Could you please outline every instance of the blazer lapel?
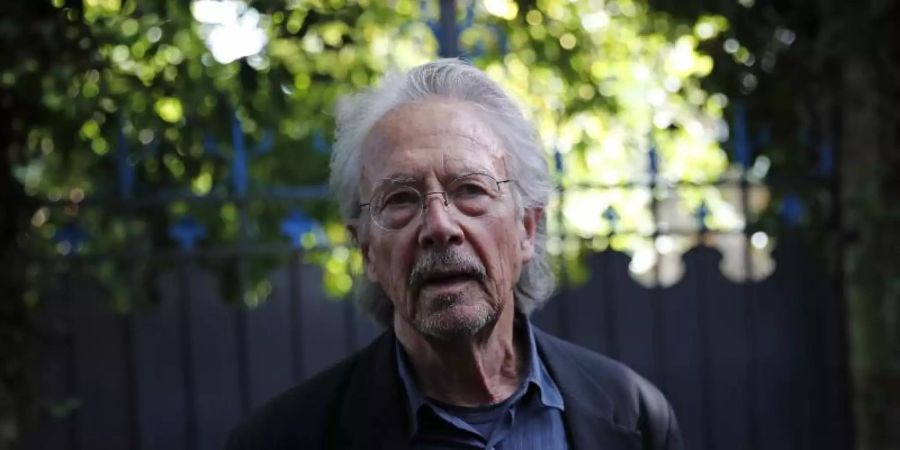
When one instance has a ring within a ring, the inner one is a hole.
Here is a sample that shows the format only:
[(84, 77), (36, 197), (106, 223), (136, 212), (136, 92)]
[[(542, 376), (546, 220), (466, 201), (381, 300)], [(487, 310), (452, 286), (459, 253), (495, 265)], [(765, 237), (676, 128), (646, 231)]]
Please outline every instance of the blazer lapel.
[(570, 447), (574, 450), (641, 450), (641, 433), (621, 426), (613, 422), (613, 405), (609, 397), (578, 362), (576, 356), (558, 343), (557, 339), (535, 328), (535, 336), (539, 352), (551, 375), (556, 382), (563, 396), (565, 409), (563, 414), (570, 441)]
[(343, 434), (351, 441), (336, 448), (401, 450), (409, 448), (408, 435), (409, 420), (405, 405), (394, 356), (394, 335), (389, 331), (378, 338), (363, 355), (353, 371), (341, 409), (341, 424)]

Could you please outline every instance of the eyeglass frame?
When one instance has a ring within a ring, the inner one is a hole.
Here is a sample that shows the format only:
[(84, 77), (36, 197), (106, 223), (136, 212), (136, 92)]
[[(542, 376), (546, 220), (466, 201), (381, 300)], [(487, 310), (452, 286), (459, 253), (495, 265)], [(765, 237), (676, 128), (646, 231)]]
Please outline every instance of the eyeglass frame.
[[(414, 191), (419, 196), (422, 206), (418, 211), (417, 215), (410, 220), (409, 222), (398, 228), (388, 228), (379, 223), (371, 212), (372, 200), (371, 196), (369, 202), (359, 204), (358, 208), (369, 207), (371, 221), (378, 227), (386, 231), (398, 231), (404, 228), (421, 216), (423, 212), (427, 210), (427, 198), (432, 195), (437, 194), (441, 194), (444, 206), (449, 208), (450, 202), (447, 191), (436, 191), (422, 192), (414, 186), (407, 186)], [(452, 185), (459, 180), (466, 177), (474, 175), (482, 175), (487, 177), (496, 183), (498, 191), (501, 197), (503, 193), (499, 185), (518, 181), (515, 179), (510, 178), (502, 180), (498, 180), (491, 174), (484, 172), (470, 172), (456, 176), (447, 186)], [(461, 213), (467, 217), (479, 217), (485, 214), (471, 216)], [(386, 179), (385, 181), (389, 181), (392, 179)]]

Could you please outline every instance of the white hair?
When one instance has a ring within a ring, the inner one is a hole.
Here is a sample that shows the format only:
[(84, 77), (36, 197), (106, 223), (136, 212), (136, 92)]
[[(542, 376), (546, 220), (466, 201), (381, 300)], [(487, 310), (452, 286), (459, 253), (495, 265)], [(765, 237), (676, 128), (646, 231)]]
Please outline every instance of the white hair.
[[(346, 221), (357, 219), (361, 212), (359, 186), (361, 175), (360, 157), (363, 143), (375, 123), (398, 106), (435, 97), (449, 98), (467, 102), (473, 105), (504, 146), (506, 167), (511, 178), (515, 179), (513, 193), (520, 211), (544, 207), (553, 188), (538, 133), (519, 107), (499, 86), (478, 69), (459, 59), (442, 59), (413, 68), (407, 72), (387, 75), (378, 87), (339, 99), (336, 109), (336, 138), (331, 159), (330, 186), (339, 203), (342, 218)], [(521, 275), (515, 286), (516, 310), (527, 315), (547, 301), (554, 289), (553, 275), (546, 254), (546, 224), (543, 216), (537, 227), (534, 257), (523, 265)], [(392, 322), (393, 304), (379, 285), (361, 277), (357, 280), (357, 302), (360, 308), (378, 323), (389, 328)], [(357, 232), (357, 239), (363, 240), (369, 228), (362, 223)]]

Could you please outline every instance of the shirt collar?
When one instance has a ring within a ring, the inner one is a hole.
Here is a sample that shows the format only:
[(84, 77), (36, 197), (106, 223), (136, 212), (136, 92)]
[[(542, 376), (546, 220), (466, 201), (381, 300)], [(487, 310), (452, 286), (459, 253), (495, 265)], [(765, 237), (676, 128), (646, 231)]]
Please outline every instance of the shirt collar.
[[(526, 390), (531, 386), (535, 386), (540, 393), (539, 400), (545, 406), (554, 408), (564, 411), (564, 403), (561, 393), (546, 368), (538, 352), (532, 326), (527, 317), (517, 316), (516, 323), (524, 337), (526, 348), (524, 353), (527, 357), (526, 373), (521, 386), (514, 395)], [(414, 436), (418, 428), (417, 412), (424, 406), (437, 408), (422, 392), (416, 384), (408, 357), (399, 340), (395, 340), (395, 352), (398, 371), (406, 396), (410, 421), (409, 425), (410, 437)]]
[(539, 389), (541, 402), (543, 405), (555, 408), (564, 411), (564, 404), (561, 393), (542, 360), (539, 355), (532, 326), (527, 317), (522, 317), (520, 321), (523, 333), (526, 337), (527, 346), (526, 353), (528, 356), (528, 367), (524, 383), (526, 386), (533, 385)]

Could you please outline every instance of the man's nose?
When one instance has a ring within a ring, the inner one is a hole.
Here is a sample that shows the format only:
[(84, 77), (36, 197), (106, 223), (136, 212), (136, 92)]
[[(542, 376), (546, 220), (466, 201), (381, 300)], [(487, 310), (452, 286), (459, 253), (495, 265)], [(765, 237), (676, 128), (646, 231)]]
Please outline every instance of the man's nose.
[(432, 192), (424, 195), (423, 202), (423, 222), (419, 237), (419, 244), (425, 247), (457, 245), (463, 242), (463, 233), (453, 214), (445, 192)]

